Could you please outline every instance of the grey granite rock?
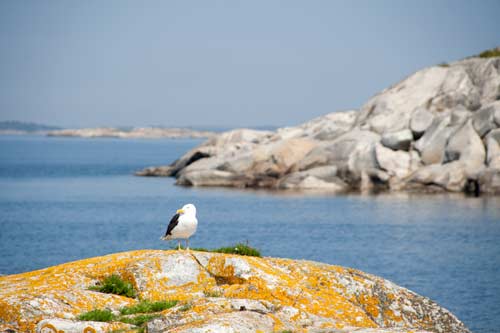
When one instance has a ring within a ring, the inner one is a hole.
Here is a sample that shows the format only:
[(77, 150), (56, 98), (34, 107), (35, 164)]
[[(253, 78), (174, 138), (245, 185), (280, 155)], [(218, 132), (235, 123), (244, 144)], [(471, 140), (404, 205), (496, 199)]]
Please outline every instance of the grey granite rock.
[(434, 119), (434, 114), (423, 107), (418, 108), (412, 113), (410, 121), (410, 128), (413, 134), (416, 139), (420, 138), (429, 127), (432, 123)]
[(392, 132), (386, 133), (382, 135), (381, 143), (386, 147), (390, 148), (394, 150), (403, 150), (408, 151), (413, 140), (413, 136), (412, 131), (408, 129), (406, 129), (396, 132)]
[(500, 101), (497, 101), (487, 105), (476, 112), (475, 113), (472, 118), (472, 123), (474, 128), (481, 137), (483, 137), (491, 130), (499, 127), (496, 122), (495, 118), (500, 112)]

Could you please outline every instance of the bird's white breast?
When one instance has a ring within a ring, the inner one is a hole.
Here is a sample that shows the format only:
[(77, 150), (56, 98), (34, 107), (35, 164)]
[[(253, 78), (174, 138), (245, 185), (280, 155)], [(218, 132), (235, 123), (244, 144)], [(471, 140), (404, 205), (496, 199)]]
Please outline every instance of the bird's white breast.
[(196, 217), (185, 215), (181, 215), (178, 222), (177, 226), (172, 230), (171, 235), (172, 233), (172, 238), (188, 238), (193, 235), (196, 231), (198, 222), (196, 218)]

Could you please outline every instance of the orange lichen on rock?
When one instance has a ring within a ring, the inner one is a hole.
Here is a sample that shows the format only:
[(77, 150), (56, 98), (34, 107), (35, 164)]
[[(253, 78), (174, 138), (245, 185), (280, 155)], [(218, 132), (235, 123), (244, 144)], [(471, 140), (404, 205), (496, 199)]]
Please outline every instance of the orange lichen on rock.
[[(305, 261), (270, 258), (245, 257), (236, 255), (190, 251), (172, 251), (142, 250), (114, 254), (82, 260), (27, 273), (0, 277), (0, 325), (12, 327), (20, 331), (34, 332), (39, 322), (55, 326), (79, 325), (76, 319), (79, 314), (95, 309), (109, 309), (116, 312), (123, 307), (137, 303), (138, 299), (92, 291), (88, 289), (106, 276), (117, 274), (134, 285), (138, 298), (154, 301), (165, 300), (178, 300), (179, 304), (173, 308), (161, 312), (159, 317), (148, 323), (148, 331), (155, 332), (169, 331), (182, 332), (199, 329), (216, 331), (228, 325), (235, 330), (261, 330), (266, 331), (289, 330), (300, 332), (312, 329), (333, 328), (337, 329), (390, 327), (426, 329), (445, 328), (450, 332), (467, 332), (466, 328), (454, 316), (431, 301), (382, 279), (356, 270)], [(124, 325), (119, 323), (95, 324), (85, 322), (86, 327), (94, 327), (99, 331), (110, 331)]]

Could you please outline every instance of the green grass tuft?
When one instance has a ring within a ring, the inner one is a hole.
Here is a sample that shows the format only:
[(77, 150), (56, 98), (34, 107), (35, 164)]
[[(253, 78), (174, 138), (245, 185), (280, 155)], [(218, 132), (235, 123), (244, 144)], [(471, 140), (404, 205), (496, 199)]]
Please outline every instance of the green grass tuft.
[(500, 47), (498, 47), (493, 49), (487, 50), (486, 50), (482, 52), (478, 55), (481, 58), (487, 58), (496, 57), (500, 57)]
[(141, 314), (136, 316), (130, 317), (122, 317), (118, 320), (121, 322), (130, 324), (135, 326), (139, 326), (139, 327), (152, 320), (153, 319), (157, 318), (161, 315), (155, 314)]
[(448, 63), (444, 62), (440, 63), (437, 65), (440, 67), (450, 67), (450, 65)]
[(226, 247), (222, 247), (217, 249), (211, 250), (211, 252), (224, 253), (241, 255), (246, 256), (250, 256), (261, 257), (261, 255), (260, 251), (247, 245), (240, 243), (239, 243), (234, 246)]
[(136, 298), (136, 293), (134, 289), (132, 284), (123, 280), (119, 275), (113, 274), (113, 275), (106, 277), (99, 285), (88, 288), (91, 290), (100, 292), (105, 293), (120, 295), (132, 298)]
[(125, 307), (120, 310), (121, 315), (127, 315), (139, 313), (148, 313), (159, 312), (173, 307), (179, 302), (175, 300), (167, 301), (152, 302), (144, 300), (134, 305), (129, 307)]
[(78, 318), (79, 320), (88, 321), (97, 321), (102, 322), (117, 321), (130, 324), (136, 326), (144, 331), (144, 324), (160, 316), (157, 312), (159, 312), (177, 305), (178, 301), (160, 301), (158, 302), (142, 301), (139, 303), (130, 307), (125, 307), (120, 310), (122, 316), (116, 316), (109, 310), (101, 310), (97, 309), (92, 311), (81, 314)]
[[(219, 253), (234, 254), (249, 256), (261, 257), (260, 251), (247, 245), (242, 243), (239, 243), (233, 246), (223, 247), (214, 249), (198, 248), (190, 248), (194, 251), (209, 252)], [(177, 250), (177, 247), (173, 247), (172, 250)], [(181, 250), (185, 250), (185, 248), (181, 246)]]
[(78, 316), (78, 319), (84, 321), (90, 321), (107, 322), (111, 321), (117, 318), (115, 316), (110, 310), (105, 309), (105, 310), (96, 309), (82, 314)]

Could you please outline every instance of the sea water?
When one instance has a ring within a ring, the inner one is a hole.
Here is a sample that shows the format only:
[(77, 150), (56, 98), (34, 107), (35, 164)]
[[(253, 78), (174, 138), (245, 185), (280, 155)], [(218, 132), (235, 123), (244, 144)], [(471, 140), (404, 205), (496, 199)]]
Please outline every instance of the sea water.
[(434, 300), (454, 313), (475, 332), (485, 333), (499, 331), (500, 321), (500, 197), (471, 198), (458, 195), (425, 195), (387, 194), (374, 196), (283, 193), (279, 192), (177, 187), (171, 178), (134, 177), (133, 172), (147, 166), (168, 164), (202, 141), (189, 139), (136, 140), (122, 139), (89, 139), (34, 136), (1, 136), (0, 141), (0, 274), (15, 274), (83, 258), (136, 249), (169, 249), (177, 244), (160, 241), (172, 214), (185, 203), (193, 203), (197, 206), (199, 226), (190, 243), (194, 247), (213, 248), (243, 242), (260, 249), (264, 255), (318, 261), (355, 268), (378, 275)]

